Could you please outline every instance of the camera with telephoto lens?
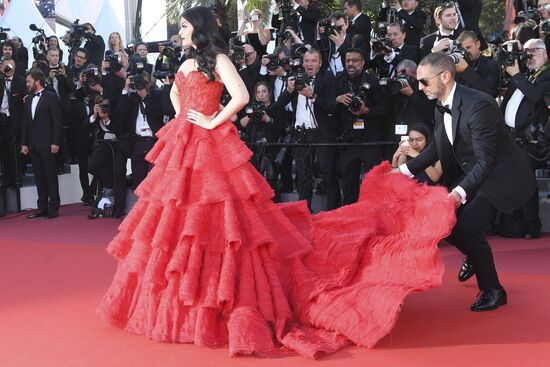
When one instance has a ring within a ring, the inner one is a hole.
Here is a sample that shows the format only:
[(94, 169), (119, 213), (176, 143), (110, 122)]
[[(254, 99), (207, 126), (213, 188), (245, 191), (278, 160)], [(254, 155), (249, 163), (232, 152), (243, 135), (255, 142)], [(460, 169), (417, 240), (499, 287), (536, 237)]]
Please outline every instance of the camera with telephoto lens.
[(502, 44), (499, 48), (496, 55), (496, 60), (498, 64), (504, 67), (514, 66), (516, 59), (518, 62), (518, 64), (531, 58), (533, 56), (520, 49), (519, 42), (507, 42), (509, 43)]
[(79, 24), (79, 19), (76, 19), (74, 23), (70, 25), (69, 33), (70, 37), (70, 46), (74, 48), (75, 47), (79, 47), (82, 42), (82, 38), (86, 38), (87, 34), (88, 26)]
[(372, 47), (373, 52), (378, 53), (390, 53), (394, 50), (393, 49), (391, 45), (391, 41), (387, 38), (384, 37), (376, 40), (373, 42)]
[(395, 95), (399, 94), (402, 89), (413, 84), (413, 78), (406, 74), (402, 74), (391, 78), (382, 78), (379, 80), (379, 84), (383, 92), (390, 95)]
[(4, 81), (6, 78), (8, 73), (14, 69), (14, 66), (10, 64), (8, 64), (1, 70), (0, 71), (0, 82)]
[(232, 37), (229, 41), (229, 54), (232, 59), (235, 63), (239, 63), (246, 59), (245, 51), (243, 45), (244, 43), (238, 38), (240, 37)]
[(294, 7), (294, 2), (291, 0), (282, 0), (279, 5), (280, 11), (282, 15), (281, 25), (277, 34), (280, 37), (287, 39), (291, 39), (292, 37), (291, 33), (287, 31), (289, 28), (297, 32), (298, 28), (299, 20), (299, 16)]
[(93, 86), (101, 83), (101, 73), (98, 67), (89, 65), (86, 69), (82, 72), (84, 77), (86, 78), (86, 82), (89, 86)]
[(293, 43), (290, 47), (291, 58), (294, 60), (295, 59), (303, 59), (304, 56), (308, 49), (303, 43)]
[(266, 67), (268, 71), (274, 71), (278, 69), (279, 67), (283, 67), (289, 65), (291, 61), (287, 58), (281, 59), (279, 59), (277, 55), (273, 54), (269, 54), (265, 56), (269, 59), (269, 61), (266, 66)]
[(369, 83), (363, 83), (360, 87), (359, 92), (356, 93), (354, 92), (351, 98), (353, 98), (348, 106), (349, 111), (352, 112), (358, 112), (361, 108), (362, 103), (365, 103), (367, 98), (367, 93), (369, 92), (370, 88), (371, 87)]
[(259, 121), (262, 117), (265, 110), (265, 105), (261, 102), (257, 101), (253, 101), (252, 103), (248, 105), (245, 109), (245, 111), (249, 119)]
[(295, 89), (299, 92), (305, 88), (309, 85), (309, 78), (302, 64), (302, 59), (295, 59), (290, 62), (291, 67), (288, 76), (294, 78), (295, 82)]
[(487, 43), (494, 45), (499, 45), (505, 42), (508, 38), (508, 33), (507, 31), (503, 31), (501, 32), (489, 32), (487, 35), (486, 39)]
[(319, 28), (323, 28), (323, 32), (319, 32), (320, 37), (324, 38), (328, 38), (329, 36), (334, 35), (335, 30), (336, 31), (340, 31), (342, 27), (340, 26), (336, 26), (334, 17), (332, 16), (331, 16), (319, 21), (318, 26)]
[(175, 69), (174, 65), (168, 62), (169, 63), (162, 63), (159, 70), (152, 73), (152, 76), (157, 79), (161, 80), (166, 78), (167, 76), (170, 80), (175, 78)]
[(465, 59), (466, 55), (466, 50), (459, 45), (461, 44), (456, 44), (451, 50), (449, 54), (447, 55), (452, 59), (455, 64), (459, 63), (461, 58)]
[(145, 89), (149, 82), (144, 78), (143, 74), (136, 74), (138, 75), (133, 75), (129, 77), (130, 81), (130, 83), (129, 87), (134, 90), (140, 90)]
[(99, 105), (100, 109), (103, 113), (110, 113), (111, 111), (111, 104), (108, 102), (104, 102)]
[(105, 58), (105, 61), (109, 62), (109, 70), (111, 73), (115, 73), (119, 71), (123, 68), (122, 59), (122, 55), (118, 53), (113, 53), (107, 50), (107, 54)]

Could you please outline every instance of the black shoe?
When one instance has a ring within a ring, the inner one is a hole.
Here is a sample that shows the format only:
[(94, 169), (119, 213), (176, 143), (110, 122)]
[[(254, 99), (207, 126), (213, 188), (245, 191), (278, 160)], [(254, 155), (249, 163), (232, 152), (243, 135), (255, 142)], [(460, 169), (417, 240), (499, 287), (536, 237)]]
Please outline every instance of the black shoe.
[(458, 279), (461, 283), (467, 280), (472, 277), (475, 273), (475, 272), (473, 264), (471, 264), (470, 260), (466, 257), (459, 271), (458, 275)]
[(500, 290), (492, 288), (492, 289), (481, 291), (478, 295), (476, 301), (471, 305), (471, 310), (476, 312), (481, 311), (487, 311), (496, 309), (500, 306), (507, 304), (507, 295), (504, 289), (500, 289)]
[(53, 219), (59, 216), (59, 214), (58, 210), (54, 210), (56, 211), (52, 211), (48, 213), (46, 219)]
[(526, 239), (539, 239), (541, 234), (539, 230), (538, 232), (530, 232), (525, 234), (523, 238)]
[(27, 218), (31, 219), (41, 217), (46, 217), (48, 215), (46, 211), (38, 210), (35, 211), (27, 216)]

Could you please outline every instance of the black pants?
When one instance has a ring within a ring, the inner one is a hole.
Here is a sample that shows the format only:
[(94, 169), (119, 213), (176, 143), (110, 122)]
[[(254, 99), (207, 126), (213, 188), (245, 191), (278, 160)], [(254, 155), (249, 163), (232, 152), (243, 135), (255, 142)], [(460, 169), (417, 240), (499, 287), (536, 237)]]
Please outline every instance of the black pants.
[[(126, 196), (126, 156), (120, 147), (118, 142), (111, 142), (105, 141), (99, 143), (93, 151), (88, 164), (88, 171), (97, 178), (101, 187), (115, 187), (115, 207), (117, 212), (124, 213)], [(114, 153), (114, 162), (113, 159), (113, 151)]]
[(79, 178), (81, 186), (83, 192), (82, 199), (85, 202), (93, 198), (94, 193), (94, 189), (90, 184), (88, 174), (88, 164), (92, 151), (93, 146), (92, 129), (87, 117), (84, 101), (79, 100), (71, 101), (71, 113), (70, 118), (71, 122), (67, 137), (68, 141), (69, 149), (73, 158), (76, 158), (79, 168)]
[[(337, 171), (338, 151), (338, 147), (310, 147), (306, 146), (293, 148), (293, 153), (296, 164), (296, 173), (297, 189), (300, 200), (307, 200), (309, 208), (311, 209), (311, 205), (313, 193), (313, 186), (315, 158), (317, 158), (318, 165), (325, 185), (327, 200), (327, 210), (335, 209), (341, 206), (341, 198), (339, 184), (337, 178)], [(306, 130), (301, 140), (305, 143), (318, 143), (323, 141), (317, 129)]]
[(135, 137), (132, 148), (131, 157), (132, 177), (133, 181), (132, 186), (134, 190), (138, 187), (140, 183), (144, 180), (151, 167), (150, 163), (145, 160), (145, 157), (152, 148), (156, 142), (156, 138), (150, 137)]
[[(541, 221), (539, 215), (539, 195), (538, 184), (534, 193), (524, 206), (523, 209), (523, 215), (525, 220), (526, 228), (526, 232), (534, 234), (540, 233), (541, 227)], [(534, 159), (526, 153), (527, 158), (534, 176), (535, 170), (540, 169), (546, 168), (546, 161), (538, 161)]]
[(457, 210), (457, 222), (447, 240), (469, 258), (475, 269), (478, 285), (480, 290), (487, 290), (492, 288), (501, 289), (502, 287), (499, 281), (494, 262), (492, 251), (486, 239), (485, 234), (490, 226), (497, 212), (495, 207), (491, 204), (487, 198), (478, 195)]
[(38, 193), (37, 207), (39, 211), (48, 212), (50, 213), (58, 211), (60, 204), (59, 187), (58, 182), (56, 160), (56, 155), (51, 153), (50, 151), (37, 151), (32, 149), (30, 153), (30, 158), (32, 165)]
[(365, 172), (367, 172), (373, 167), (382, 161), (383, 152), (383, 148), (379, 146), (348, 146), (342, 148), (340, 154), (340, 160), (342, 175), (343, 206), (354, 203), (359, 199), (361, 166), (364, 165)]

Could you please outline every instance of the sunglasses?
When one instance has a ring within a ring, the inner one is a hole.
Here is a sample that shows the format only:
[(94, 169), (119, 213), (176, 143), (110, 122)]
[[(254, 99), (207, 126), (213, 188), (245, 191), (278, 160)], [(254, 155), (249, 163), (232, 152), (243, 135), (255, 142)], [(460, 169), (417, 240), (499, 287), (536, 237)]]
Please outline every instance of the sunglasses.
[(423, 78), (418, 80), (420, 83), (426, 87), (429, 85), (429, 81), (435, 78), (444, 72), (446, 71), (442, 71), (429, 78)]

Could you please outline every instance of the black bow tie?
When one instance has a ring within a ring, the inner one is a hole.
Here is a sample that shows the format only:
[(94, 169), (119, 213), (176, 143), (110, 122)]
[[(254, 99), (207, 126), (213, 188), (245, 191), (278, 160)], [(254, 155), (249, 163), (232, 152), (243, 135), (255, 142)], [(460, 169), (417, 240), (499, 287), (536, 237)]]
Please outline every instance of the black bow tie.
[(401, 50), (401, 48), (397, 47), (398, 48), (394, 48), (395, 53), (396, 52), (400, 52)]
[(437, 108), (442, 114), (447, 113), (452, 116), (451, 110), (448, 105), (443, 106), (442, 104), (438, 102), (436, 105)]
[(10, 82), (13, 80), (10, 78), (5, 79), (6, 82)]
[(40, 93), (33, 93), (30, 95), (32, 98), (36, 97), (40, 97), (42, 93), (43, 92), (38, 92)]

